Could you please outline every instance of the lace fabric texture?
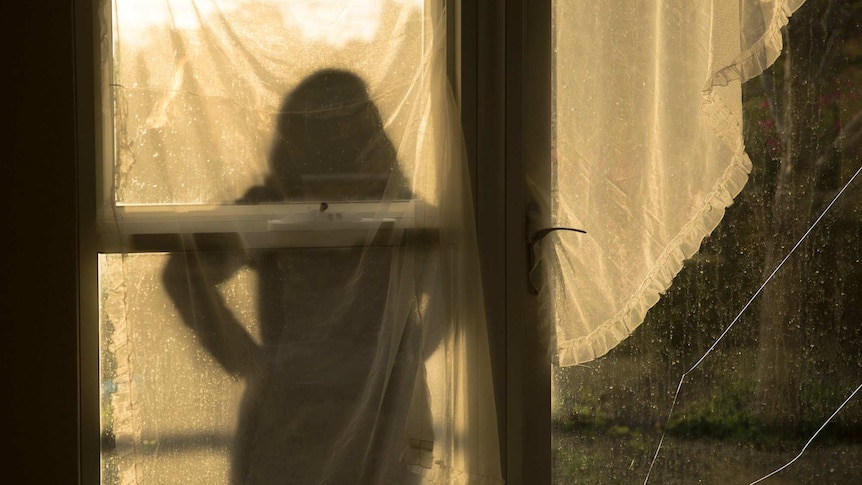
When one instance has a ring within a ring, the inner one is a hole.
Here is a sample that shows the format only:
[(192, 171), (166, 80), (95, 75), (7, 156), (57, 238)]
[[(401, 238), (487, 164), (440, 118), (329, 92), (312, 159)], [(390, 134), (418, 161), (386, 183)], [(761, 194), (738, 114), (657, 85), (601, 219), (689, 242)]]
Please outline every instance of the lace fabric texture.
[(318, 2), (261, 0), (163, 1), (115, 0), (102, 8), (103, 71), (113, 164), (105, 168), (105, 237), (120, 233), (122, 242), (153, 235), (177, 241), (181, 250), (142, 252), (130, 245), (100, 258), (103, 425), (115, 443), (102, 454), (103, 483), (485, 484), (501, 482), (497, 430), (476, 243), (462, 137), (445, 70), (445, 15), (442, 1), (391, 0)]
[(554, 148), (549, 181), (534, 176), (529, 182), (540, 205), (542, 227), (572, 227), (587, 232), (553, 231), (536, 248), (535, 273), (543, 322), (552, 338), (553, 357), (560, 366), (580, 364), (604, 355), (635, 330), (703, 239), (710, 234), (745, 183), (751, 166), (742, 142), (741, 83), (763, 72), (782, 51), (781, 29), (789, 16), (804, 2), (797, 0), (742, 0), (738, 2), (603, 1), (595, 2), (554, 2)]

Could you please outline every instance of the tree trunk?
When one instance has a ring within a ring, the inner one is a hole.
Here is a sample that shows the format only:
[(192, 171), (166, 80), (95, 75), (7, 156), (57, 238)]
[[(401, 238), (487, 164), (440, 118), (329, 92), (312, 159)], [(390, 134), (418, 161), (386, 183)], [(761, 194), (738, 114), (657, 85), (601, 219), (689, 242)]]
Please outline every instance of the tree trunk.
[[(823, 33), (818, 16), (809, 10), (794, 17), (785, 35), (784, 74), (780, 88), (782, 95), (782, 134), (783, 150), (777, 177), (770, 220), (764, 232), (766, 247), (764, 278), (769, 276), (795, 245), (812, 221), (817, 172), (816, 161), (824, 148), (820, 99), (822, 87), (818, 50), (822, 45)], [(805, 321), (807, 267), (805, 253), (801, 247), (783, 266), (761, 293), (759, 312), (759, 336), (757, 358), (757, 382), (754, 412), (762, 424), (777, 431), (785, 431), (799, 421), (798, 383), (796, 370), (801, 358), (803, 327), (811, 323)]]

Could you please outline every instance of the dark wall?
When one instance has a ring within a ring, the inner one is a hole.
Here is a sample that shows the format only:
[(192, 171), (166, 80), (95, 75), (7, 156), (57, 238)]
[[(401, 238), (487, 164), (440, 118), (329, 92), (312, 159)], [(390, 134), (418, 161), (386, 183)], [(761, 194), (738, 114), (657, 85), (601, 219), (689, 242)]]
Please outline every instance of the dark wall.
[(0, 151), (3, 166), (2, 226), (5, 231), (0, 272), (3, 278), (0, 324), (3, 330), (2, 349), (3, 372), (9, 375), (12, 386), (4, 386), (5, 422), (0, 429), (0, 438), (13, 453), (4, 452), (5, 474), (16, 483), (63, 484), (77, 482), (78, 455), (77, 340), (77, 196), (75, 140), (73, 0), (53, 0), (49, 2), (16, 2), (4, 12), (4, 64), (0, 73), (5, 82), (6, 111), (13, 115), (4, 122), (7, 141)]

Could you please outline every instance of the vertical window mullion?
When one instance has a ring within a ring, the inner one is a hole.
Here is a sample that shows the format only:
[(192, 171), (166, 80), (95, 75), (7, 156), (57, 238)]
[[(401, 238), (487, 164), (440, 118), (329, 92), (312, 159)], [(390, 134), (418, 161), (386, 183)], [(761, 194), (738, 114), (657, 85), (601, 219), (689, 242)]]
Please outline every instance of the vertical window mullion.
[(78, 342), (78, 397), (79, 405), (78, 428), (78, 483), (98, 483), (100, 474), (98, 457), (100, 448), (99, 385), (99, 340), (98, 329), (99, 313), (97, 265), (98, 242), (97, 231), (97, 192), (99, 188), (96, 175), (97, 161), (101, 155), (97, 136), (100, 120), (97, 114), (101, 112), (97, 88), (99, 76), (98, 57), (98, 39), (95, 32), (100, 8), (96, 0), (74, 1), (75, 51), (76, 143), (78, 198), (78, 228), (77, 232), (78, 266)]
[(493, 2), (460, 2), (460, 100), (466, 141), (471, 163), (475, 164), (474, 179), (478, 231), (495, 376), (502, 461), (507, 484), (550, 483), (550, 369), (545, 339), (540, 335), (534, 299), (528, 294), (527, 281), (528, 264), (526, 226), (528, 200), (526, 178), (527, 170), (546, 169), (550, 154), (550, 1), (497, 0)]
[(511, 269), (508, 283), (510, 290), (512, 312), (522, 320), (510, 323), (511, 351), (518, 351), (513, 346), (518, 345), (521, 353), (522, 409), (522, 468), (518, 483), (551, 484), (550, 428), (550, 365), (547, 346), (549, 341), (537, 319), (537, 306), (535, 297), (528, 292), (529, 259), (527, 252), (528, 206), (532, 206), (526, 178), (544, 180), (549, 174), (551, 154), (551, 1), (509, 0), (508, 45), (510, 67), (508, 76), (510, 84), (508, 100), (515, 105), (511, 108), (512, 125), (509, 137), (512, 154), (508, 165), (510, 173), (508, 177), (509, 231), (509, 262)]

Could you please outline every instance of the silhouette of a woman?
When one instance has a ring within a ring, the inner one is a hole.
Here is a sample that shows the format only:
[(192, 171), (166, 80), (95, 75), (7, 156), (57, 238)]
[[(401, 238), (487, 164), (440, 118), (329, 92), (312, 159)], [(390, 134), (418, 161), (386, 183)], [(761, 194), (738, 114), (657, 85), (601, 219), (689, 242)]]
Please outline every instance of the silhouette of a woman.
[[(396, 249), (381, 247), (251, 250), (241, 256), (225, 253), (192, 252), (172, 255), (163, 273), (163, 281), (184, 322), (225, 370), (246, 380), (246, 387), (233, 446), (231, 475), (233, 483), (289, 483), (310, 484), (379, 483), (412, 483), (417, 479), (398, 461), (404, 446), (407, 417), (420, 358), (418, 324), (414, 318), (393, 319), (387, 304)], [(394, 147), (386, 135), (377, 108), (369, 98), (364, 81), (348, 71), (322, 70), (305, 79), (282, 103), (270, 157), (270, 173), (263, 184), (248, 189), (238, 204), (286, 201), (358, 201), (411, 198), (408, 184), (398, 168)], [(261, 345), (257, 344), (227, 307), (215, 286), (236, 272), (244, 264), (257, 271)]]

